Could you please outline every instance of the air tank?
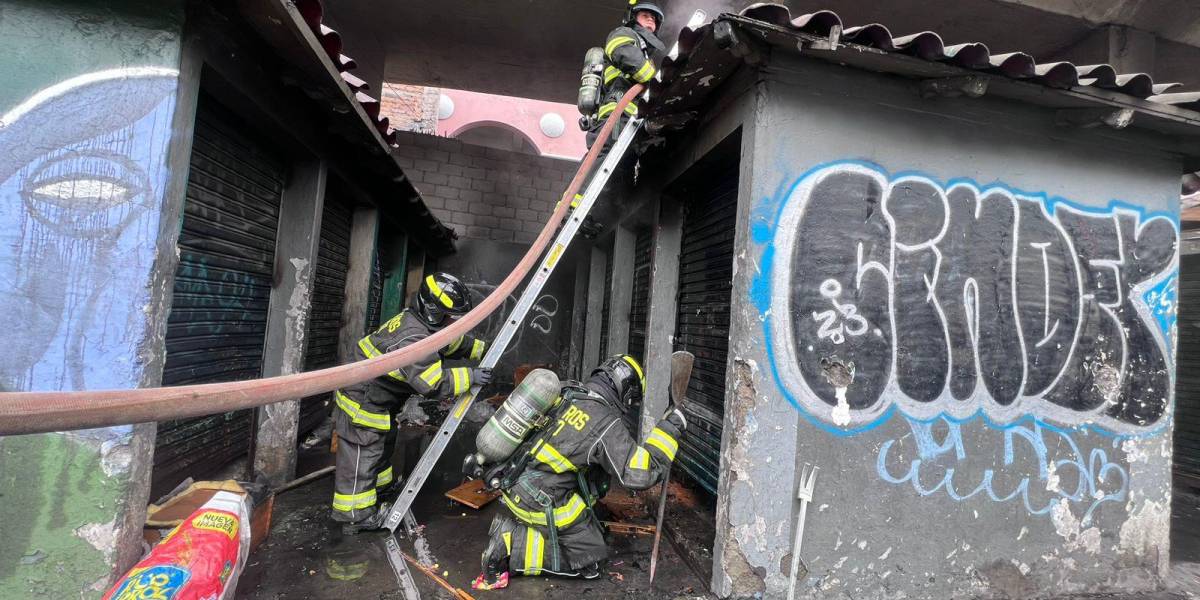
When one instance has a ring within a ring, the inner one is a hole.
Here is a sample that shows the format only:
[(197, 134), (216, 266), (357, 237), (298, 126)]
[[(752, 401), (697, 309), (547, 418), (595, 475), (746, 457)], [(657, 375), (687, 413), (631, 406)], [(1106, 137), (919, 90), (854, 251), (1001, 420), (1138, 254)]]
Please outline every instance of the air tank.
[(476, 458), (479, 464), (495, 463), (508, 458), (527, 436), (534, 425), (554, 404), (559, 396), (560, 380), (554, 372), (539, 368), (530, 372), (501, 405), (481, 429), (476, 438), (477, 453)]
[(577, 107), (584, 116), (592, 115), (598, 109), (600, 100), (600, 91), (605, 61), (604, 50), (598, 47), (593, 47), (586, 51), (577, 102)]

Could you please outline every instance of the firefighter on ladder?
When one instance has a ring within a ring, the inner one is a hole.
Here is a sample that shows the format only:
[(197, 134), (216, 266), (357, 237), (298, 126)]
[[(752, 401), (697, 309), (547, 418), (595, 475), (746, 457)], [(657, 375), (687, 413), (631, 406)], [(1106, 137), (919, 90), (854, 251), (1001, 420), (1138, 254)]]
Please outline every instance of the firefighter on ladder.
[[(400, 489), (400, 478), (394, 476), (390, 461), (396, 438), (393, 416), (408, 397), (414, 394), (430, 398), (455, 397), (466, 392), (475, 384), (486, 385), (491, 379), (491, 369), (463, 367), (443, 368), (443, 360), (465, 359), (478, 364), (484, 354), (485, 342), (463, 335), (438, 352), (380, 377), (335, 391), (334, 427), (339, 439), (332, 506), (332, 519), (343, 523), (343, 533), (351, 535), (363, 531), (382, 528), (388, 506), (379, 506), (380, 496)], [(415, 297), (414, 306), (404, 310), (358, 342), (358, 360), (371, 359), (412, 344), (431, 335), (471, 309), (470, 293), (467, 287), (454, 276), (441, 272), (426, 276)]]
[(608, 489), (611, 476), (626, 489), (643, 490), (659, 483), (676, 455), (686, 422), (682, 412), (672, 405), (645, 439), (639, 444), (630, 429), (637, 416), (632, 409), (640, 404), (646, 387), (642, 367), (630, 355), (618, 355), (601, 362), (582, 386), (574, 381), (563, 384), (557, 419), (536, 433), (522, 459), (507, 466), (500, 480), (504, 510), (495, 517), (489, 530), (490, 540), (481, 557), (483, 571), (473, 583), (473, 589), (499, 589), (507, 586), (510, 572), (530, 576), (543, 574), (594, 579), (600, 576), (599, 562), (608, 556), (601, 525), (591, 507)]
[[(652, 53), (665, 51), (665, 44), (655, 35), (664, 20), (664, 12), (654, 3), (631, 0), (624, 22), (608, 34), (603, 50), (603, 66), (598, 104), (595, 113), (581, 118), (580, 125), (587, 131), (586, 138), (587, 147), (591, 148), (596, 141), (604, 122), (615, 109), (618, 102), (634, 83), (645, 84), (655, 77), (657, 69), (651, 57)], [(603, 141), (604, 147), (598, 158), (600, 163), (629, 119), (638, 114), (637, 102), (631, 102), (624, 108), (624, 113), (614, 127), (609, 138)], [(582, 198), (582, 194), (577, 194), (571, 204), (574, 209)]]

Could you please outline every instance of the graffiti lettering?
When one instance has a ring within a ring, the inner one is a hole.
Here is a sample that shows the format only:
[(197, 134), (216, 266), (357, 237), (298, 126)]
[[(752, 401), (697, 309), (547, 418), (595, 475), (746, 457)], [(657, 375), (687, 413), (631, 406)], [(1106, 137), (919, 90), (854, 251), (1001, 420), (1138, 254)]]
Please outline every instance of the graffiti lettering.
[[(1167, 409), (1173, 375), (1168, 358), (1174, 316), (1177, 228), (1172, 219), (1115, 203), (1104, 210), (1075, 206), (1065, 200), (957, 180), (945, 185), (919, 175), (890, 177), (874, 166), (844, 162), (816, 171), (800, 180), (785, 199), (771, 233), (772, 258), (766, 324), (778, 380), (793, 402), (820, 420), (846, 430), (881, 422), (894, 407), (917, 419), (928, 420), (944, 415), (960, 419), (982, 412), (999, 424), (1030, 414), (1066, 425), (1092, 423), (1115, 432), (1140, 432), (1159, 424)], [(853, 361), (856, 375), (850, 383), (830, 381), (821, 360)]]
[[(959, 423), (942, 418), (929, 423), (906, 419), (912, 434), (885, 441), (879, 448), (876, 466), (879, 477), (890, 484), (909, 484), (919, 495), (928, 496), (941, 493), (958, 502), (979, 496), (998, 502), (1019, 499), (1028, 512), (1035, 515), (1048, 514), (1061, 499), (1085, 506), (1082, 522), (1086, 526), (1097, 508), (1105, 502), (1124, 502), (1129, 488), (1129, 475), (1122, 464), (1111, 462), (1104, 448), (1094, 448), (1085, 453), (1068, 432), (1039, 424), (1010, 426), (997, 433), (1003, 436), (1002, 444), (965, 444)], [(973, 457), (980, 447), (1003, 447), (1002, 456)], [(940, 439), (935, 429), (944, 424), (945, 433)]]
[(547, 294), (540, 297), (530, 309), (535, 313), (528, 326), (545, 334), (551, 333), (552, 329), (553, 321), (552, 317), (557, 314), (559, 304), (557, 298), (551, 295)]

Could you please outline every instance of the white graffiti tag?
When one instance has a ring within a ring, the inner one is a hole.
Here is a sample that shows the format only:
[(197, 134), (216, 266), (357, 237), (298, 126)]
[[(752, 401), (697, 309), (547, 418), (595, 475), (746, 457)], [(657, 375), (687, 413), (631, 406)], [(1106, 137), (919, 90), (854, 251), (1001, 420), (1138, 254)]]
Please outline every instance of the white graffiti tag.
[[(834, 308), (818, 312), (813, 310), (813, 318), (822, 322), (817, 335), (821, 338), (827, 338), (835, 344), (842, 344), (845, 340), (845, 335), (854, 336), (864, 335), (868, 328), (868, 322), (857, 313), (857, 309), (853, 303), (839, 303), (838, 298), (841, 293), (841, 285), (835, 280), (829, 279), (822, 283), (820, 290), (822, 296), (829, 299)], [(839, 322), (839, 315), (843, 318), (845, 322)]]

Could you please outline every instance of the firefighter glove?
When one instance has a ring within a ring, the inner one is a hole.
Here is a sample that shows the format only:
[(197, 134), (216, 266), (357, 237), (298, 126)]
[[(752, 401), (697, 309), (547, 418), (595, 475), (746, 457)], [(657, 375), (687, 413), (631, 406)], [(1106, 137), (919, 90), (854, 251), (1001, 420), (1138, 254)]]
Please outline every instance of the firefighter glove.
[(684, 414), (680, 408), (674, 405), (671, 405), (662, 420), (666, 421), (676, 426), (681, 433), (686, 430), (687, 424)]
[(473, 368), (471, 371), (471, 382), (476, 385), (485, 386), (492, 380), (492, 368)]

